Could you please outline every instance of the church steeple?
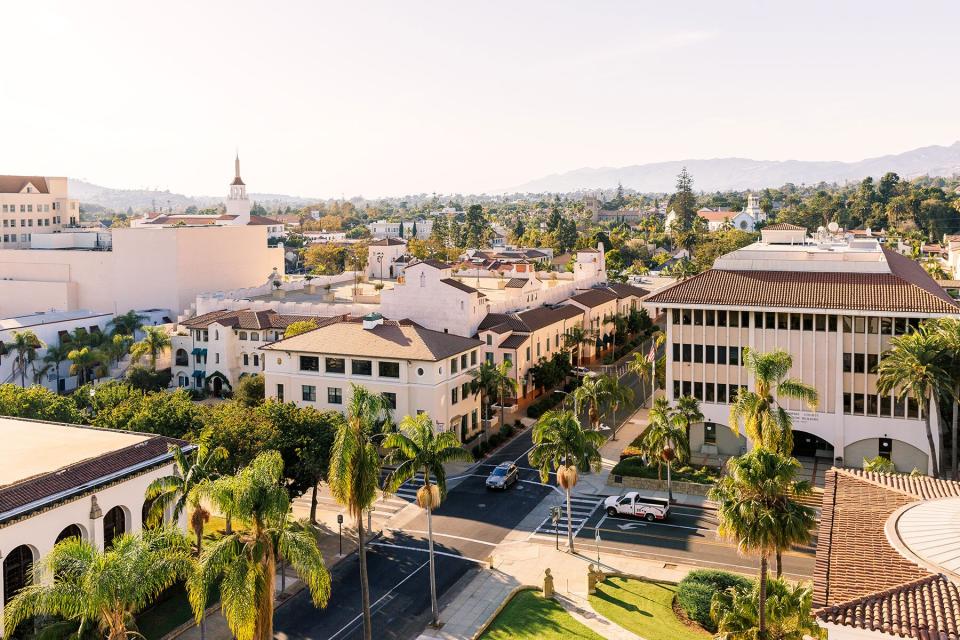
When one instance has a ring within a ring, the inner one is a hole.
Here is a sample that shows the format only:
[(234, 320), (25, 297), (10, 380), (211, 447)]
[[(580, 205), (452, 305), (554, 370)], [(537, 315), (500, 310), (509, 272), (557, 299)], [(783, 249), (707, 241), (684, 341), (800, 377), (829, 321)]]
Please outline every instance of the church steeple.
[(239, 155), (237, 154), (235, 158), (235, 177), (231, 185), (243, 185), (245, 184), (242, 180), (240, 176), (240, 166)]

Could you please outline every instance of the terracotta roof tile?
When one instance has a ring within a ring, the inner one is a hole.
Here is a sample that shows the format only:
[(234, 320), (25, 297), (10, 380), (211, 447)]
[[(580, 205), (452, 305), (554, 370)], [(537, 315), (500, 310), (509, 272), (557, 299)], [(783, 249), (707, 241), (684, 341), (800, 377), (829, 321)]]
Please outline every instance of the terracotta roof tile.
[(582, 318), (584, 313), (582, 309), (573, 305), (564, 305), (557, 307), (540, 307), (519, 313), (518, 317), (530, 331), (534, 331), (555, 323), (576, 318)]
[(673, 304), (694, 304), (724, 306), (804, 308), (809, 309), (833, 309), (933, 313), (958, 313), (960, 307), (930, 278), (931, 287), (924, 286), (918, 274), (911, 273), (909, 268), (899, 265), (899, 273), (886, 274), (821, 272), (709, 270), (653, 294), (646, 301), (652, 305)]
[(607, 288), (617, 295), (618, 299), (622, 299), (632, 296), (640, 298), (647, 296), (650, 292), (649, 290), (625, 283), (611, 283)]
[(182, 326), (193, 329), (200, 328), (205, 328), (215, 323), (234, 328), (247, 330), (270, 329), (284, 329), (293, 322), (315, 320), (318, 324), (337, 319), (333, 318), (304, 315), (280, 314), (273, 310), (251, 311), (246, 309), (232, 311), (228, 310), (215, 311), (181, 322)]
[(477, 289), (476, 289), (457, 280), (452, 278), (445, 278), (440, 281), (447, 285), (455, 288), (461, 291), (468, 293), (477, 293)]
[(523, 288), (528, 284), (529, 280), (525, 278), (510, 278), (505, 284), (505, 288)]
[(49, 188), (45, 177), (37, 176), (26, 176), (0, 175), (0, 193), (20, 193), (28, 182), (35, 187), (39, 193), (44, 194), (49, 193)]
[(593, 308), (614, 300), (618, 298), (616, 293), (603, 289), (592, 289), (568, 298), (571, 302), (575, 302), (589, 308)]
[(529, 340), (529, 334), (513, 334), (505, 339), (499, 346), (499, 348), (506, 349), (516, 349), (520, 347)]

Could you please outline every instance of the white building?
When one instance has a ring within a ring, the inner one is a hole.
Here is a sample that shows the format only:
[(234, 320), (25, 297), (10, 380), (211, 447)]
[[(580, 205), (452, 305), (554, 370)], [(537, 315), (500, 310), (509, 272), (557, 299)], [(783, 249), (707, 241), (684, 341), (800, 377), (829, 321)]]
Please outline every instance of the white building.
[[(0, 318), (52, 310), (69, 311), (84, 309), (100, 312), (124, 313), (132, 309), (168, 309), (174, 314), (190, 306), (199, 293), (235, 288), (262, 282), (275, 269), (284, 270), (283, 248), (268, 248), (264, 226), (156, 226), (112, 230), (112, 247), (86, 247), (74, 242), (71, 248), (0, 250)], [(49, 237), (82, 239), (86, 234), (64, 234)]]
[[(876, 367), (892, 336), (909, 332), (927, 318), (956, 315), (960, 308), (914, 261), (880, 246), (874, 239), (856, 240), (820, 229), (815, 238), (805, 238), (805, 231), (791, 225), (774, 225), (763, 230), (761, 241), (718, 258), (712, 269), (661, 290), (644, 300), (646, 305), (667, 311), (667, 396), (671, 401), (684, 394), (700, 399), (706, 420), (691, 431), (691, 449), (705, 454), (738, 455), (749, 444), (729, 428), (729, 405), (740, 389), (754, 385), (741, 364), (744, 347), (766, 352), (782, 348), (793, 356), (792, 376), (816, 387), (820, 405), (813, 411), (794, 400), (782, 400), (793, 417), (795, 455), (824, 457), (858, 467), (864, 458), (890, 457), (900, 471), (930, 470), (932, 452), (928, 445), (920, 409), (912, 399), (900, 400), (878, 394)], [(933, 433), (939, 429), (933, 414)]]
[(350, 401), (351, 383), (363, 385), (374, 392), (385, 394), (394, 411), (394, 419), (398, 421), (404, 416), (427, 411), (439, 429), (455, 431), (464, 442), (480, 431), (478, 396), (470, 393), (471, 372), (479, 366), (481, 341), (427, 329), (410, 321), (386, 321), (378, 313), (362, 318), (340, 318), (312, 331), (260, 347), (265, 356), (265, 386), (267, 396), (319, 409), (344, 411)]
[(149, 506), (144, 499), (146, 488), (153, 480), (173, 473), (171, 445), (192, 450), (192, 445), (160, 436), (20, 419), (0, 418), (0, 491), (0, 556), (3, 578), (0, 582), (0, 625), (4, 605), (25, 585), (30, 584), (32, 566), (51, 551), (56, 542), (71, 537), (79, 537), (102, 549), (120, 534), (140, 532)]
[(433, 224), (433, 220), (427, 219), (418, 219), (393, 222), (389, 222), (385, 220), (379, 220), (367, 225), (372, 237), (379, 239), (386, 238), (400, 238), (409, 239), (414, 238), (422, 240), (429, 238), (432, 233)]
[(287, 327), (294, 322), (312, 320), (319, 323), (328, 319), (305, 315), (282, 315), (273, 311), (223, 310), (205, 314), (181, 321), (175, 333), (171, 336), (172, 366), (172, 385), (209, 392), (218, 397), (225, 391), (232, 391), (243, 376), (263, 373), (265, 362), (260, 346), (281, 339)]
[(370, 242), (368, 246), (367, 276), (370, 281), (387, 279), (392, 280), (403, 275), (405, 268), (411, 259), (407, 252), (407, 245), (406, 241), (397, 237), (386, 237), (379, 240)]
[[(748, 194), (746, 207), (738, 213), (722, 207), (717, 209), (704, 208), (697, 210), (697, 215), (704, 220), (708, 231), (717, 231), (730, 228), (750, 232), (754, 231), (758, 224), (767, 221), (767, 216), (760, 207), (759, 198), (756, 194)], [(665, 228), (669, 231), (673, 226), (677, 218), (675, 211), (671, 209), (666, 215), (665, 222)]]
[(56, 233), (62, 230), (64, 226), (78, 226), (80, 219), (78, 201), (69, 198), (67, 177), (22, 176), (0, 175), (0, 245), (1, 249), (26, 248), (30, 247), (33, 235)]
[(268, 239), (280, 239), (286, 236), (284, 224), (277, 220), (251, 213), (251, 203), (248, 197), (245, 184), (240, 176), (240, 163), (238, 155), (235, 159), (235, 176), (230, 186), (226, 203), (226, 211), (223, 215), (165, 214), (156, 212), (131, 220), (131, 227), (183, 225), (198, 226), (210, 226), (249, 225), (266, 227)]

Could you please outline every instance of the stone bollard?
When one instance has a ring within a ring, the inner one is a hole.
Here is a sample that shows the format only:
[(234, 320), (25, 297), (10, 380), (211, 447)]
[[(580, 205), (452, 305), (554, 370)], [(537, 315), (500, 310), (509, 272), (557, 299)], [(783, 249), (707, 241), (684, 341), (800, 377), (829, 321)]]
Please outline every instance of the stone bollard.
[(554, 579), (551, 573), (551, 569), (546, 567), (545, 571), (543, 591), (543, 596), (546, 598), (552, 598), (554, 594)]
[(596, 591), (597, 576), (596, 571), (593, 564), (588, 565), (587, 580), (587, 584), (588, 588), (587, 591), (588, 595), (594, 595)]

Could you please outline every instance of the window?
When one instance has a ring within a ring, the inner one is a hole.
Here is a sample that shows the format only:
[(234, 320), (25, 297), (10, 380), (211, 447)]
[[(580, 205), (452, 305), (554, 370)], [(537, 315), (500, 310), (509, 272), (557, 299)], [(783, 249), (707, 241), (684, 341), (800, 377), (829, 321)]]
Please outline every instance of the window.
[(345, 358), (326, 357), (325, 360), (325, 372), (330, 373), (341, 374), (345, 373)]
[(893, 402), (893, 413), (894, 417), (903, 418), (906, 416), (906, 400), (902, 397), (895, 396)]
[(717, 401), (719, 403), (727, 403), (727, 385), (722, 383), (718, 383), (716, 391)]
[(764, 327), (764, 312), (754, 312), (754, 322), (755, 328), (760, 329)]
[(422, 367), (417, 369), (417, 375), (419, 376), (423, 376), (424, 374), (424, 370)]
[(864, 412), (865, 404), (865, 395), (861, 393), (855, 393), (853, 396), (853, 413), (861, 416)]
[(678, 309), (673, 309), (672, 312), (672, 320), (673, 324), (680, 324), (680, 310)]
[(276, 397), (279, 402), (284, 402), (284, 384), (276, 384)]
[(877, 373), (878, 363), (878, 354), (867, 354), (866, 358), (867, 366), (867, 372), (873, 374)]
[(865, 366), (866, 361), (865, 354), (859, 353), (854, 354), (854, 373), (864, 373), (866, 369)]
[(716, 351), (716, 362), (723, 365), (727, 364), (727, 346), (717, 346)]
[[(254, 353), (253, 358), (253, 365), (256, 367), (260, 366), (259, 365), (259, 355)], [(217, 354), (217, 360), (219, 363), (219, 354)]]
[(465, 370), (467, 367), (468, 357), (466, 353), (460, 355), (460, 366), (461, 370)]
[(469, 394), (469, 390), (470, 384), (468, 383), (463, 383), (461, 386), (461, 398), (464, 399), (468, 398)]
[(847, 414), (852, 413), (852, 394), (847, 392), (843, 393), (843, 412)]
[(891, 335), (893, 330), (893, 322), (892, 318), (885, 317), (880, 319), (880, 333), (883, 335)]
[(673, 395), (674, 399), (681, 397), (681, 383), (677, 380), (673, 380)]
[(693, 324), (696, 326), (703, 326), (703, 310), (697, 309), (693, 311)]
[(843, 316), (843, 331), (846, 333), (851, 333), (853, 330), (853, 321), (852, 317), (847, 316)]
[(706, 345), (705, 350), (705, 360), (706, 364), (715, 364), (715, 347), (712, 345)]
[(689, 381), (682, 381), (682, 396), (690, 396), (692, 391), (692, 383)]
[(705, 383), (705, 392), (704, 401), (711, 403), (715, 401), (714, 392), (714, 383)]
[(907, 322), (906, 318), (894, 318), (894, 328), (896, 335), (904, 335), (907, 331)]
[(506, 352), (503, 356), (503, 362), (510, 363), (511, 367), (512, 365), (512, 358), (511, 354), (507, 353)]
[(681, 345), (678, 343), (673, 343), (672, 348), (672, 358), (675, 363), (681, 361)]
[(716, 326), (716, 315), (714, 310), (709, 310), (709, 309), (705, 311), (705, 326)]
[[(473, 366), (477, 364), (477, 352), (478, 351), (474, 350), (470, 352), (470, 365)], [(549, 339), (548, 337), (548, 341), (549, 343)], [(548, 348), (549, 350), (549, 345)]]
[(828, 330), (832, 332), (836, 332), (838, 328), (838, 323), (837, 325), (838, 320), (836, 315), (830, 315), (828, 318)]
[(848, 373), (852, 371), (852, 354), (844, 352), (842, 357), (843, 361), (843, 372)]
[(491, 352), (486, 352), (485, 355), (485, 360), (487, 364), (493, 364), (494, 362), (494, 354)]
[(776, 315), (777, 329), (782, 330), (788, 330), (789, 320), (789, 315), (786, 313), (777, 313)]
[(299, 367), (301, 371), (312, 371), (319, 372), (319, 357), (315, 356), (305, 356), (301, 355), (299, 358)]
[(875, 335), (879, 333), (879, 318), (875, 317), (870, 317), (867, 319), (868, 323), (868, 333)]
[(342, 404), (342, 389), (337, 387), (328, 387), (327, 392), (327, 402), (330, 404)]
[(248, 354), (244, 353), (242, 358), (243, 362), (243, 366), (248, 366), (249, 364), (249, 358)]
[(867, 414), (873, 416), (878, 415), (879, 409), (879, 400), (878, 396), (872, 394), (867, 396)]
[(739, 354), (740, 348), (732, 346), (733, 347), (729, 347), (729, 365), (739, 365)]
[(790, 330), (801, 330), (801, 314), (797, 314), (793, 313), (795, 314), (790, 314)]
[(803, 314), (802, 321), (802, 331), (813, 331), (814, 316), (811, 314)]
[(372, 376), (372, 361), (368, 360), (363, 360), (351, 359), (351, 371), (353, 375)]
[(703, 382), (695, 382), (694, 385), (693, 396), (698, 400), (703, 401), (704, 398), (703, 393)]
[(260, 334), (256, 332), (250, 332), (249, 337), (250, 341), (259, 341), (260, 339)]
[(457, 358), (452, 358), (450, 361), (450, 368), (451, 374), (454, 374), (458, 372), (458, 363)]
[(891, 396), (881, 396), (879, 400), (880, 404), (879, 412), (881, 416), (890, 416), (892, 407), (892, 400)]
[(693, 361), (700, 364), (703, 360), (703, 344), (695, 344), (693, 352)]
[(316, 402), (316, 387), (313, 385), (302, 385), (302, 400), (306, 402)]
[(488, 333), (486, 336), (486, 344), (488, 345), (492, 345), (492, 335)]
[(379, 377), (400, 378), (400, 366), (398, 362), (382, 362), (378, 362), (378, 373)]
[(397, 394), (393, 393), (386, 392), (382, 394), (387, 402), (388, 406), (392, 409), (396, 409), (396, 395)]
[[(724, 310), (718, 310), (716, 313), (716, 325), (719, 327), (727, 327), (727, 312)], [(732, 315), (736, 315), (738, 312), (732, 312)]]
[(692, 362), (692, 345), (688, 344), (682, 344), (682, 362)]
[(531, 358), (531, 350), (529, 346), (527, 346), (525, 350), (525, 357), (528, 362)]
[(711, 422), (706, 422), (704, 425), (704, 444), (716, 444), (716, 425)]
[(860, 334), (865, 333), (866, 325), (866, 318), (858, 316), (854, 318), (854, 332)]
[(453, 387), (451, 390), (451, 403), (453, 404), (457, 404), (459, 400), (459, 387)]
[(247, 332), (245, 331), (240, 331), (238, 334), (238, 339), (244, 341), (248, 340), (247, 339)]
[(826, 331), (826, 324), (827, 316), (820, 314), (814, 315), (815, 321), (815, 331)]

